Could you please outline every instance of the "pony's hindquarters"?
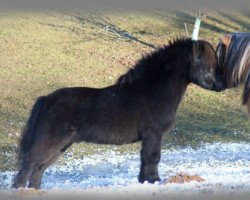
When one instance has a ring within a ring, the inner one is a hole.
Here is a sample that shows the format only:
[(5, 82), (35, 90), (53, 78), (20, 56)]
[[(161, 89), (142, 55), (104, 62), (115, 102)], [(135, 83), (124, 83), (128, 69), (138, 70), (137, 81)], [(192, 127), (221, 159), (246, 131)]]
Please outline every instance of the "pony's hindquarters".
[(41, 181), (43, 173), (69, 146), (73, 143), (73, 138), (75, 134), (75, 128), (73, 130), (68, 118), (61, 118), (61, 114), (55, 109), (50, 108), (54, 106), (49, 105), (48, 101), (48, 97), (41, 97), (35, 104), (33, 108), (25, 130), (23, 133), (19, 146), (19, 160), (20, 170), (14, 179), (13, 188), (25, 187), (29, 179), (29, 187), (39, 189), (41, 185)]
[(44, 114), (46, 110), (45, 105), (46, 97), (40, 97), (36, 102), (32, 109), (29, 119), (25, 128), (22, 133), (19, 145), (18, 160), (18, 164), (20, 169), (14, 180), (13, 186), (14, 188), (23, 187), (26, 185), (27, 179), (32, 172), (32, 166), (29, 164), (28, 155), (36, 139), (37, 134), (36, 133), (37, 127), (42, 119)]

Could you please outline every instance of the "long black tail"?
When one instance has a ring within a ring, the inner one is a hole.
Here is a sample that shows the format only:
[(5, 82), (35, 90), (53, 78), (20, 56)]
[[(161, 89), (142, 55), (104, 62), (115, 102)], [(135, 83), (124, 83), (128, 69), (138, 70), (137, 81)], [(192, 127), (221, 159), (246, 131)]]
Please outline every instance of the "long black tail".
[(25, 128), (24, 129), (21, 136), (19, 144), (18, 161), (17, 163), (19, 167), (21, 166), (24, 159), (25, 154), (30, 150), (35, 140), (36, 136), (36, 131), (39, 124), (43, 118), (46, 112), (46, 97), (43, 96), (38, 98), (31, 111), (31, 113)]

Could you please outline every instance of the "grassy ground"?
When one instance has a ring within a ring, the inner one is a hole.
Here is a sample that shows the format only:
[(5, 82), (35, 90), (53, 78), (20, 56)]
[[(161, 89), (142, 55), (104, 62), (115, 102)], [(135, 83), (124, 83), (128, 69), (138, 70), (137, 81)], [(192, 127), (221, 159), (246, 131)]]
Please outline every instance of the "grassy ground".
[[(152, 46), (160, 46), (168, 43), (169, 39), (185, 35), (184, 23), (186, 23), (190, 35), (191, 34), (195, 17), (194, 13), (186, 11), (169, 12), (161, 10), (148, 10), (150, 11), (126, 12), (86, 12), (47, 11), (32, 13), (0, 13), (0, 89), (1, 93), (0, 102), (0, 170), (13, 169), (15, 159), (13, 155), (16, 149), (16, 143), (22, 127), (27, 119), (30, 110), (37, 96), (44, 95), (58, 88), (66, 86), (79, 86), (102, 87), (114, 83), (119, 76), (128, 70), (143, 54), (152, 51)], [(184, 100), (181, 105), (178, 114), (176, 129), (164, 137), (163, 146), (168, 147), (174, 145), (196, 145), (202, 142), (227, 141), (250, 141), (250, 122), (240, 102), (242, 88), (235, 89), (218, 94), (214, 92), (206, 91), (191, 84)], [(250, 31), (249, 13), (226, 11), (204, 11), (200, 37), (216, 45), (218, 41), (218, 36), (228, 32), (243, 31)], [(83, 147), (85, 153), (96, 152), (92, 144), (85, 145), (81, 144), (76, 146), (70, 151), (79, 152)], [(139, 149), (139, 144), (117, 147), (121, 152), (132, 148)], [(97, 148), (107, 148), (100, 145)]]

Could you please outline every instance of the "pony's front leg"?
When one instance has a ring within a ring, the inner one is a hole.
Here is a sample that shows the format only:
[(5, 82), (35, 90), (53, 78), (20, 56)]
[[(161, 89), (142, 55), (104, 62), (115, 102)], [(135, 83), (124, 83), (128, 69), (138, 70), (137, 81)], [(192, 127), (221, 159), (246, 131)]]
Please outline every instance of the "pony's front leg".
[(139, 182), (142, 183), (147, 180), (149, 183), (153, 183), (156, 181), (160, 181), (160, 178), (158, 172), (158, 164), (160, 160), (161, 154), (161, 141), (162, 135), (153, 133), (150, 134), (152, 135), (149, 135), (142, 140), (141, 159), (141, 165), (139, 177)]

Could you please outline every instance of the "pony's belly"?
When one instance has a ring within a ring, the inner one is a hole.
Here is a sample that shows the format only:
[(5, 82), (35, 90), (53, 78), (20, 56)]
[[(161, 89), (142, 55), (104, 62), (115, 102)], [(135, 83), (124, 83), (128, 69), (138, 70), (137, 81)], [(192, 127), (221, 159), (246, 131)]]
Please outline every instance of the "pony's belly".
[(133, 143), (139, 141), (140, 141), (140, 137), (137, 131), (135, 130), (107, 130), (103, 129), (99, 130), (95, 129), (97, 130), (91, 130), (85, 131), (80, 133), (81, 141), (89, 142), (93, 143), (104, 144), (112, 144), (119, 145)]

